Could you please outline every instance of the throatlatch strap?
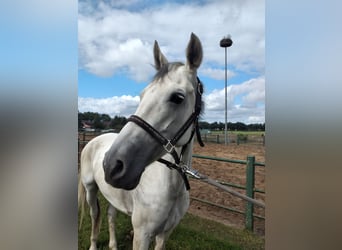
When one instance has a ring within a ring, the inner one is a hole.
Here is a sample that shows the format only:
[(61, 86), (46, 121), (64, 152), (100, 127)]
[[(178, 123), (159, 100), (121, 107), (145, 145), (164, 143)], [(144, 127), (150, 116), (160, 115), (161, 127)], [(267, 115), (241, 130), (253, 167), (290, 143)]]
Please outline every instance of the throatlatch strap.
[(196, 121), (196, 123), (195, 127), (197, 140), (200, 146), (203, 147), (205, 146), (202, 140), (199, 128), (198, 121)]
[(189, 128), (196, 118), (197, 117), (196, 113), (192, 113), (192, 114), (180, 129), (173, 139), (172, 138), (171, 142), (174, 146), (176, 143), (184, 134)]

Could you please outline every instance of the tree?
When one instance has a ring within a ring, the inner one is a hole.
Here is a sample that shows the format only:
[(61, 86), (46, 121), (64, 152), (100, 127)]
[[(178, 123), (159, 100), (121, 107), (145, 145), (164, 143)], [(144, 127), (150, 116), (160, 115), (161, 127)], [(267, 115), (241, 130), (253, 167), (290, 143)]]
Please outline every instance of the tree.
[(84, 115), (85, 114), (78, 112), (78, 128), (79, 130), (83, 128), (83, 123), (82, 122), (84, 119)]
[(107, 121), (107, 122), (111, 121), (111, 117), (107, 114), (102, 114), (101, 113), (100, 118), (102, 122)]
[(109, 126), (114, 129), (121, 130), (123, 126), (127, 123), (127, 119), (125, 117), (115, 116), (111, 121), (110, 125)]
[(94, 127), (95, 129), (99, 129), (101, 130), (105, 128), (105, 126), (102, 120), (101, 121), (101, 116), (99, 115), (95, 117), (94, 120)]
[(202, 129), (210, 129), (210, 124), (207, 122), (203, 121), (199, 121), (199, 128)]

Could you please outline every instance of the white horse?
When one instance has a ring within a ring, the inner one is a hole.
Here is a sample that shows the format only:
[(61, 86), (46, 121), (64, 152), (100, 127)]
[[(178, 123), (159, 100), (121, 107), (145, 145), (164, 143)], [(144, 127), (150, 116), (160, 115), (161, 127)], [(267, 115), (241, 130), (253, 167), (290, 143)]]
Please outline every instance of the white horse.
[(156, 40), (154, 46), (154, 59), (157, 72), (153, 80), (144, 90), (141, 95), (141, 101), (134, 115), (129, 118), (129, 122), (125, 125), (119, 134), (104, 134), (95, 138), (88, 143), (82, 151), (79, 184), (78, 202), (83, 214), (85, 199), (90, 207), (92, 225), (90, 250), (97, 249), (96, 243), (100, 227), (100, 209), (97, 197), (98, 188), (110, 204), (108, 210), (109, 236), (109, 249), (117, 249), (117, 245), (114, 231), (114, 218), (117, 209), (131, 216), (134, 234), (133, 239), (133, 249), (148, 249), (151, 239), (155, 237), (155, 249), (164, 249), (166, 240), (187, 211), (189, 204), (189, 194), (185, 185), (187, 181), (182, 166), (191, 166), (193, 137), (201, 107), (202, 86), (197, 76), (197, 70), (202, 60), (202, 44), (196, 35), (192, 34), (186, 50), (186, 63), (169, 63), (162, 53)]

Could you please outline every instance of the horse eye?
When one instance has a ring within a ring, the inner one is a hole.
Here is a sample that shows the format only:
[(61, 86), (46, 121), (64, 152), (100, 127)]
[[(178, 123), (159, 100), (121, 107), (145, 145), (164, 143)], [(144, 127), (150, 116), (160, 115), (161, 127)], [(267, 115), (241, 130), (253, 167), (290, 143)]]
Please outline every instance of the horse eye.
[(170, 98), (170, 101), (176, 104), (178, 104), (182, 103), (185, 98), (185, 96), (181, 93), (173, 93)]

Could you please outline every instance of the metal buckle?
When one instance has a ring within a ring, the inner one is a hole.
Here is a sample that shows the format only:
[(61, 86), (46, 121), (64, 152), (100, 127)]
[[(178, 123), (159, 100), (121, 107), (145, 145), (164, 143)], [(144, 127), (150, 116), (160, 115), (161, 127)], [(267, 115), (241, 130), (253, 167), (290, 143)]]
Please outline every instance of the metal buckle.
[(189, 167), (190, 166), (184, 165), (182, 167), (182, 171), (187, 174), (188, 174), (193, 177), (197, 179), (201, 179), (201, 177), (198, 172), (198, 171), (194, 169)]
[(169, 139), (166, 145), (163, 145), (164, 149), (169, 153), (171, 153), (174, 149), (174, 145), (172, 145), (172, 143), (170, 141)]

